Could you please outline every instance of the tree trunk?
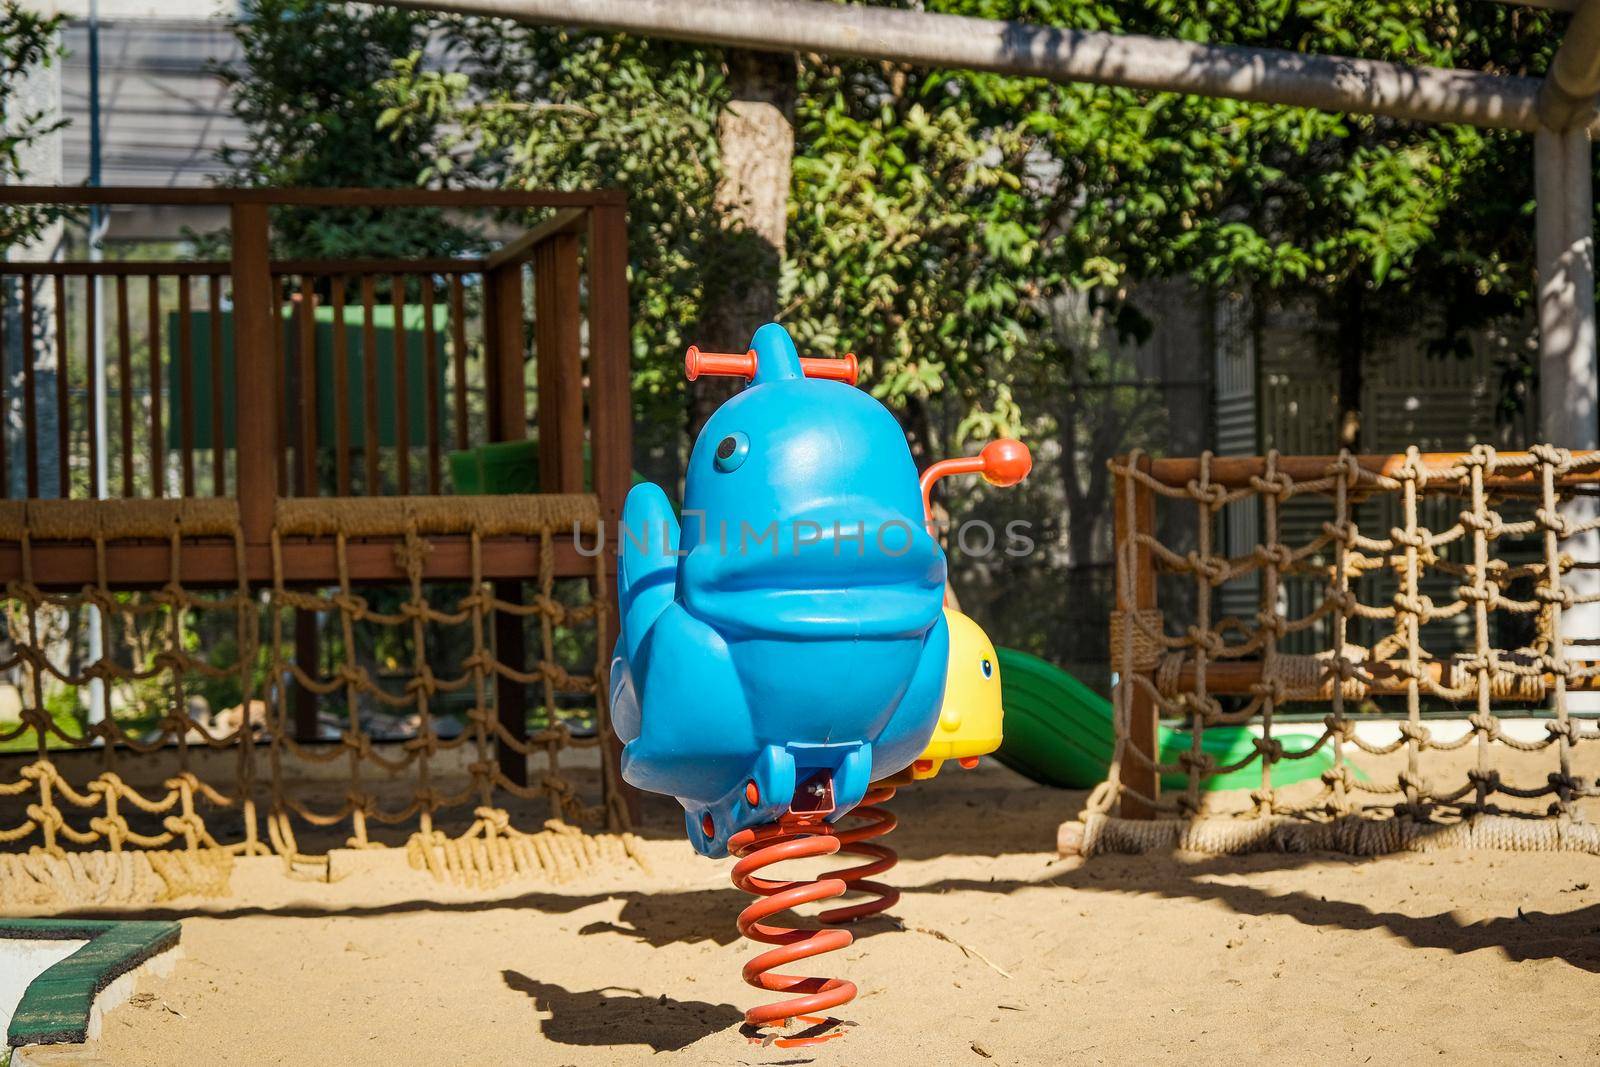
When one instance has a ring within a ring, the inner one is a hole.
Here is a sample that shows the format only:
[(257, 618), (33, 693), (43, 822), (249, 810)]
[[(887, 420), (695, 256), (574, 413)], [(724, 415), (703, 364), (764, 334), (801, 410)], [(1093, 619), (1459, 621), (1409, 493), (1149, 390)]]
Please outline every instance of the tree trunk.
[[(709, 351), (743, 352), (755, 330), (777, 316), (779, 272), (784, 252), (793, 147), (792, 121), (795, 95), (795, 59), (791, 56), (729, 50), (727, 60), (731, 98), (719, 117), (717, 130), (722, 171), (715, 197), (718, 230), (709, 236), (705, 257), (705, 298), (696, 343)], [(727, 379), (703, 378), (691, 387), (690, 434), (696, 436), (708, 417), (738, 384)]]

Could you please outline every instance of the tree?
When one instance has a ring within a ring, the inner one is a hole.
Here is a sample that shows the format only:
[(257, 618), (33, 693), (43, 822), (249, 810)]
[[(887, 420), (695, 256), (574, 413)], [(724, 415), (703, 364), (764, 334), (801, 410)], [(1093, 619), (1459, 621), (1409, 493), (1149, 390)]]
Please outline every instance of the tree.
[[(388, 8), (370, 8), (322, 0), (243, 0), (234, 27), (242, 52), (240, 65), (217, 71), (232, 91), (231, 107), (250, 135), (243, 147), (225, 146), (219, 156), (231, 168), (230, 185), (250, 186), (415, 188), (438, 134), (435, 126), (419, 121), (402, 130), (379, 130), (379, 120), (387, 104), (379, 86), (396, 62), (420, 50), (427, 38), (430, 22), (425, 16)], [(274, 254), (294, 258), (404, 258), (447, 253), (465, 245), (470, 237), (435, 208), (316, 208), (279, 208), (273, 213)]]
[[(28, 109), (21, 95), (27, 76), (50, 66), (61, 53), (57, 35), (64, 16), (40, 14), (23, 8), (17, 0), (0, 2), (0, 184), (10, 184), (25, 177), (21, 164), (24, 150), (66, 125), (66, 121), (44, 109)], [(57, 216), (49, 208), (26, 205), (0, 205), (0, 249), (9, 249), (36, 239)]]
[[(1528, 212), (1532, 179), (1528, 139), (1521, 134), (1160, 94), (1124, 114), (1138, 140), (1110, 128), (1096, 132), (1086, 165), (1081, 121), (1053, 121), (1065, 108), (1035, 107), (1054, 158), (1079, 171), (1072, 192), (1083, 206), (1057, 213), (1068, 221), (1069, 246), (1104, 250), (1105, 284), (1184, 275), (1211, 287), (1249, 286), (1267, 295), (1308, 298), (1332, 327), (1328, 354), (1337, 365), (1343, 443), (1358, 445), (1362, 366), (1377, 337), (1398, 330), (1424, 334), (1435, 352), (1461, 352), (1469, 329), (1522, 312), (1530, 305), (1532, 252)], [(1545, 68), (1556, 40), (1548, 13), (1446, 0), (1237, 5), (1195, 0), (1156, 0), (1120, 11), (1107, 28), (1499, 72), (1536, 73)], [(1084, 281), (1091, 273), (1068, 250), (1065, 271)], [(1123, 91), (1099, 91), (1100, 99), (1127, 97)]]
[(420, 51), (398, 65), (385, 86), (393, 106), (384, 116), (384, 128), (401, 137), (417, 123), (457, 131), (435, 147), (423, 180), (447, 178), (465, 166), (507, 187), (567, 189), (614, 187), (628, 192), (635, 416), (641, 468), (674, 483), (686, 425), (682, 357), (702, 316), (708, 283), (736, 265), (708, 259), (708, 239), (716, 230), (714, 203), (720, 169), (715, 136), (717, 118), (727, 95), (719, 54), (665, 42), (519, 26), (498, 21), (460, 19), (443, 28), (454, 54), (471, 58), (472, 74), (426, 70)]
[[(1139, 281), (1174, 276), (1313, 299), (1330, 322), (1352, 433), (1362, 357), (1382, 330), (1413, 327), (1420, 296), (1440, 352), (1458, 348), (1468, 328), (1527, 306), (1525, 137), (1461, 127), (1429, 127), (1377, 118), (880, 63), (801, 57), (795, 84), (795, 140), (789, 226), (781, 241), (783, 277), (778, 311), (806, 348), (863, 350), (871, 388), (905, 415), (914, 441), (939, 449), (941, 438), (991, 434), (1020, 424), (1006, 369), (1019, 355), (1040, 353), (1051, 294), (1092, 288), (1117, 305)], [(431, 74), (406, 64), (386, 88), (396, 97), (389, 128), (446, 118), (462, 131), (454, 148), (519, 184), (622, 184), (633, 195), (641, 382), (654, 399), (682, 400), (675, 367), (685, 331), (715, 327), (719, 285), (748, 275), (751, 261), (725, 257), (715, 220), (728, 78), (743, 65), (720, 50), (466, 19), (451, 31), (474, 73)], [(1547, 14), (1446, 0), (1239, 5), (1210, 0), (1148, 0), (1135, 6), (1100, 0), (918, 0), (916, 7), (998, 18), (1498, 70), (1542, 70), (1552, 36)], [(1115, 312), (1133, 324), (1137, 306)], [(675, 266), (660, 270), (668, 246)]]
[[(1402, 329), (1440, 355), (1462, 351), (1471, 330), (1493, 319), (1523, 317), (1531, 305), (1530, 163), (1527, 139), (1518, 134), (977, 73), (804, 55), (761, 62), (715, 48), (466, 17), (437, 22), (452, 70), (429, 70), (420, 43), (379, 88), (390, 104), (380, 122), (396, 140), (412, 138), (430, 154), (425, 179), (469, 171), (475, 180), (522, 187), (622, 187), (630, 198), (631, 293), (641, 470), (672, 484), (694, 424), (679, 361), (688, 341), (734, 345), (751, 317), (772, 305), (805, 351), (860, 353), (867, 387), (900, 414), (915, 449), (931, 456), (960, 448), (964, 439), (1025, 430), (1038, 442), (1060, 441), (1055, 485), (1011, 496), (1046, 514), (1072, 509), (1070, 559), (1091, 556), (1104, 495), (1103, 454), (1158, 439), (1171, 415), (1106, 345), (1107, 336), (1135, 342), (1151, 330), (1145, 292), (1167, 279), (1319, 308), (1329, 368), (1336, 368), (1346, 441), (1358, 441), (1363, 362), (1383, 335)], [(874, 0), (889, 5), (1082, 29), (1148, 34), (1526, 74), (1542, 73), (1557, 39), (1549, 13), (1464, 0), (1319, 0), (1263, 5), (1189, 0)], [(757, 154), (728, 135), (744, 105), (765, 103), (793, 124), (787, 224), (775, 232), (730, 193)], [(1093, 319), (1093, 329), (1061, 329), (1058, 312), (1071, 305)], [(1015, 625), (1053, 609), (1019, 602)], [(1209, 361), (1199, 333), (1188, 359)]]

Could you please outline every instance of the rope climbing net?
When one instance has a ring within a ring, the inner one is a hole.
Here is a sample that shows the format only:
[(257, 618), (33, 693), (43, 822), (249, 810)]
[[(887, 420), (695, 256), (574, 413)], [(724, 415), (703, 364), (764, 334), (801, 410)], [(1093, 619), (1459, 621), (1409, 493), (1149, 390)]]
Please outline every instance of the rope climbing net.
[[(1089, 850), (1171, 845), (1222, 851), (1271, 847), (1335, 847), (1358, 852), (1421, 847), (1420, 841), (1507, 836), (1516, 847), (1600, 847), (1579, 806), (1599, 792), (1600, 731), (1586, 713), (1600, 684), (1600, 663), (1585, 658), (1585, 645), (1600, 644), (1600, 519), (1593, 494), (1600, 490), (1600, 455), (1543, 446), (1512, 454), (1481, 447), (1465, 454), (1214, 457), (1154, 460), (1137, 453), (1114, 461), (1117, 601), (1112, 620), (1116, 743), (1108, 778), (1092, 796), (1085, 822)], [(1209, 781), (1257, 765), (1261, 778), (1246, 800), (1210, 793)], [(1279, 781), (1292, 760), (1324, 760), (1321, 776), (1290, 786)], [(1226, 727), (1251, 731), (1243, 747), (1207, 745), (1206, 733)], [(1545, 827), (1531, 825), (1527, 816), (1553, 816)], [(1173, 729), (1162, 743), (1160, 719)]]
[[(558, 579), (554, 541), (562, 532), (596, 535), (600, 511), (593, 495), (280, 499), (270, 544), (270, 581), (253, 572), (233, 500), (18, 501), (0, 504), (0, 550), (20, 555), (20, 577), (6, 583), (0, 673), (20, 694), (19, 720), (0, 726), (0, 842), (0, 896), (54, 900), (44, 882), (164, 880), (171, 893), (218, 887), (217, 869), (238, 856), (277, 854), (289, 864), (324, 861), (328, 846), (379, 847), (378, 827), (401, 827), (412, 864), (453, 880), (482, 884), (534, 866), (557, 874), (633, 846), (631, 837), (596, 841), (568, 823), (621, 825), (626, 818), (616, 783), (601, 766), (598, 802), (585, 803), (562, 759), (572, 750), (599, 746), (606, 732), (602, 640), (607, 623), (605, 554), (595, 552), (587, 579)], [(534, 593), (520, 597), (485, 576), (485, 547), (494, 538), (532, 542), (538, 570), (525, 575)], [(94, 579), (64, 592), (40, 558), (64, 543), (92, 556)], [(389, 570), (405, 580), (375, 586), (356, 572), (354, 547), (375, 543), (393, 546)], [(316, 584), (295, 581), (286, 557), (309, 544), (332, 555), (334, 580)], [(507, 684), (532, 689), (540, 709), (526, 730), (497, 713), (497, 693)], [(544, 831), (521, 833), (501, 805), (508, 798), (547, 802), (551, 822)], [(141, 584), (111, 577), (108, 559), (129, 547), (147, 551), (152, 567)], [(441, 536), (465, 543), (465, 566), (441, 581), (428, 562)], [(112, 712), (94, 721), (59, 713), (63, 703), (82, 709), (94, 687), (105, 687)], [(506, 657), (496, 643), (508, 623), (532, 635), (532, 656)], [(296, 619), (312, 622), (320, 636), (314, 663), (297, 656)], [(221, 553), (232, 565), (185, 584), (192, 556)], [(506, 774), (507, 753), (544, 764), (525, 784)], [(141, 754), (164, 753), (170, 771), (155, 781), (140, 778)], [(191, 697), (196, 690), (227, 693), (235, 706), (213, 714)], [(309, 736), (299, 700), (321, 709)], [(467, 827), (453, 837), (437, 824), (444, 814)], [(301, 843), (310, 829), (323, 855)]]

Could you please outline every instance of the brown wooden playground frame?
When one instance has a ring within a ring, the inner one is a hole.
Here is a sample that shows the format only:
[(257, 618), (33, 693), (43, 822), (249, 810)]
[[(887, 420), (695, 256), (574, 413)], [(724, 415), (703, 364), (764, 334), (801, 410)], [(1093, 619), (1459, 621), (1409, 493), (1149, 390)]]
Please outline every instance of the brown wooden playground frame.
[[(489, 190), (0, 187), (0, 204), (68, 207), (130, 205), (225, 206), (230, 214), (233, 247), (227, 262), (0, 262), (0, 276), (42, 276), (60, 286), (66, 277), (110, 278), (123, 304), (120, 356), (127, 360), (126, 278), (137, 276), (211, 277), (214, 309), (221, 277), (232, 285), (236, 388), (236, 477), (226, 493), (238, 502), (247, 580), (258, 587), (273, 580), (271, 536), (276, 502), (282, 497), (317, 495), (315, 381), (297, 397), (280, 398), (282, 346), (277, 341), (283, 275), (349, 275), (366, 276), (362, 299), (372, 307), (371, 276), (419, 274), (453, 276), (458, 300), (462, 273), (481, 274), (489, 442), (512, 441), (526, 437), (523, 268), (532, 266), (541, 487), (548, 493), (595, 493), (603, 523), (614, 529), (632, 478), (632, 445), (626, 196), (612, 189), (580, 192)], [(273, 261), (270, 256), (269, 211), (275, 207), (425, 207), (452, 209), (551, 209), (548, 219), (480, 259)], [(482, 542), (483, 571), (502, 599), (520, 599), (521, 582), (539, 574), (539, 542), (532, 538), (496, 537)], [(41, 586), (73, 590), (97, 579), (96, 548), (90, 543), (38, 542), (32, 546), (34, 578)], [(169, 551), (165, 542), (117, 542), (104, 549), (109, 584), (132, 589), (160, 584), (168, 573)], [(183, 547), (181, 581), (191, 586), (228, 586), (238, 581), (234, 543), (199, 538)], [(338, 579), (334, 537), (285, 538), (282, 549), (286, 579), (310, 585)], [(349, 539), (350, 578), (366, 582), (404, 582), (393, 538)], [(471, 577), (468, 538), (432, 537), (424, 577), (438, 582)], [(580, 555), (569, 532), (553, 539), (557, 577), (593, 578), (595, 562)], [(499, 719), (521, 737), (527, 715), (523, 686), (502, 677), (498, 690)], [(442, 439), (433, 417), (436, 383), (430, 376), (426, 481), (428, 491), (438, 492)], [(35, 422), (27, 419), (25, 457), (6, 457), (0, 439), (0, 469), (20, 459), (27, 461), (27, 496), (40, 496)], [(500, 615), (496, 637), (502, 659), (525, 660), (520, 619)], [(297, 731), (308, 737), (316, 721), (315, 695), (301, 691), (296, 702)], [(22, 577), (20, 548), (0, 545), (0, 582)], [(120, 494), (113, 471), (93, 495), (132, 496), (131, 460), (124, 459)], [(527, 783), (526, 758), (502, 747), (502, 769), (518, 784)], [(192, 416), (180, 452), (186, 495), (192, 495)], [(315, 657), (316, 632), (297, 626), (297, 655)], [(587, 285), (587, 394), (581, 335), (580, 288)], [(300, 440), (288, 440), (285, 399), (299, 406)], [(614, 607), (595, 646), (602, 658), (615, 637)], [(125, 414), (121, 426), (123, 456), (131, 456), (133, 427)], [(402, 494), (410, 491), (409, 455), (398, 460)], [(592, 487), (585, 486), (585, 431), (592, 454)], [(161, 448), (160, 410), (156, 405), (150, 441)], [(349, 470), (341, 466), (340, 489), (349, 492)], [(340, 418), (340, 449), (350, 445)], [(364, 419), (373, 445), (375, 418)], [(25, 403), (35, 403), (30, 374)], [(613, 771), (617, 753), (606, 738)]]
[[(1246, 487), (1273, 471), (1300, 482), (1323, 478), (1342, 458), (1336, 455), (1276, 456), (1270, 469), (1266, 456), (1154, 458), (1141, 454), (1136, 458), (1122, 454), (1113, 460), (1114, 467), (1133, 466), (1164, 486), (1180, 487), (1201, 479), (1203, 468), (1210, 484), (1232, 490)], [(1121, 816), (1132, 819), (1152, 819), (1157, 815), (1138, 795), (1158, 796), (1158, 710), (1149, 690), (1137, 685), (1129, 687), (1128, 743), (1146, 758), (1123, 761), (1122, 776), (1130, 791), (1121, 797)], [(1155, 553), (1145, 542), (1135, 539), (1130, 546), (1129, 567), (1116, 566), (1116, 605), (1138, 612), (1158, 608)], [(1131, 536), (1156, 535), (1155, 491), (1135, 478), (1131, 494), (1115, 491), (1113, 541), (1119, 555)], [(1208, 662), (1206, 673), (1207, 690), (1216, 695), (1249, 696), (1264, 677), (1260, 659)], [(1404, 694), (1406, 684), (1401, 664), (1379, 662), (1368, 666), (1372, 691), (1381, 695)], [(1393, 477), (1409, 460), (1405, 454), (1350, 455), (1364, 473)], [(1534, 470), (1484, 476), (1485, 487), (1502, 489), (1538, 488)], [(1600, 470), (1577, 471), (1554, 479), (1556, 487), (1600, 486)], [(1416, 457), (1424, 468), (1447, 468), (1471, 454), (1455, 453), (1421, 453)], [(1568, 680), (1568, 690), (1600, 691), (1600, 677)], [(1194, 684), (1194, 665), (1185, 664), (1176, 677), (1180, 688)], [(1425, 663), (1435, 682), (1443, 680), (1444, 664)], [(1500, 458), (1519, 458), (1526, 453), (1500, 452)]]

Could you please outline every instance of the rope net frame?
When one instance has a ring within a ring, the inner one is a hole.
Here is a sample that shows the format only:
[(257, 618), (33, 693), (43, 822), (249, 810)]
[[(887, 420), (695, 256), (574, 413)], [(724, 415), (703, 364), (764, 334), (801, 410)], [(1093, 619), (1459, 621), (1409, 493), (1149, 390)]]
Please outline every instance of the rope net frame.
[[(250, 581), (236, 503), (226, 499), (78, 501), (35, 500), (0, 503), (0, 547), (20, 552), (21, 576), (5, 585), (0, 675), (16, 680), (22, 699), (18, 723), (0, 723), (0, 746), (29, 745), (0, 759), (0, 848), (0, 897), (59, 903), (61, 881), (78, 883), (66, 901), (149, 898), (144, 882), (165, 881), (166, 893), (222, 890), (233, 857), (276, 854), (288, 864), (325, 862), (327, 847), (379, 848), (378, 828), (400, 827), (413, 866), (480, 887), (535, 867), (560, 876), (594, 861), (634, 853), (632, 835), (600, 841), (568, 824), (621, 827), (628, 817), (617, 784), (602, 769), (599, 802), (586, 804), (561, 758), (575, 749), (599, 747), (609, 728), (606, 703), (607, 563), (599, 551), (587, 579), (557, 578), (553, 538), (563, 532), (598, 537), (599, 501), (587, 493), (524, 496), (283, 499), (277, 504), (271, 540), (271, 581)], [(134, 733), (116, 713), (73, 731), (51, 713), (47, 691), (80, 691), (94, 684), (144, 687), (158, 693), (158, 721)], [(534, 594), (519, 602), (498, 596), (484, 569), (484, 542), (505, 536), (536, 540), (538, 571), (525, 576)], [(46, 541), (92, 545), (96, 577), (74, 592), (41, 587), (34, 556)], [(373, 588), (351, 578), (351, 543), (364, 538), (387, 539), (404, 580), (379, 608)], [(165, 543), (166, 574), (150, 574), (147, 589), (115, 588), (108, 578), (107, 551), (123, 543)], [(338, 580), (322, 588), (297, 587), (286, 578), (285, 545), (309, 539), (331, 544)], [(207, 542), (232, 544), (233, 584), (220, 590), (184, 587), (184, 552)], [(497, 681), (532, 687), (546, 712), (541, 728), (514, 732), (496, 714)], [(378, 677), (354, 654), (361, 627), (393, 629), (411, 655)], [(298, 612), (330, 619), (329, 670), (296, 660), (293, 622)], [(205, 679), (231, 679), (241, 697), (232, 717), (196, 718), (186, 691)], [(466, 537), (471, 567), (459, 581), (424, 577), (436, 535)], [(296, 737), (294, 695), (297, 688), (338, 709), (321, 743)], [(498, 656), (492, 635), (504, 617), (534, 622), (529, 662), (514, 664)], [(220, 664), (196, 643), (201, 617), (232, 619), (233, 662)], [(177, 770), (156, 784), (130, 782), (129, 758), (167, 748)], [(515, 829), (502, 803), (509, 798), (547, 802), (551, 822), (532, 834)], [(62, 625), (98, 626), (100, 655), (74, 657)], [(506, 750), (544, 762), (526, 786), (507, 778), (499, 758)], [(373, 710), (409, 715), (409, 737), (377, 736)], [(453, 673), (442, 673), (434, 651), (448, 633), (466, 648)], [(564, 697), (593, 707), (594, 731), (575, 734)], [(466, 703), (458, 731), (441, 729), (440, 700)], [(465, 832), (451, 837), (435, 825), (443, 814), (460, 821), (472, 815)], [(320, 856), (300, 844), (308, 829), (324, 844)], [(561, 660), (585, 641), (589, 650), (582, 665)]]
[[(1600, 663), (1582, 657), (1600, 633), (1573, 632), (1584, 605), (1600, 603), (1594, 547), (1600, 520), (1587, 496), (1600, 488), (1600, 454), (1543, 446), (1512, 454), (1481, 446), (1469, 453), (1390, 456), (1260, 457), (1153, 461), (1139, 452), (1110, 462), (1115, 484), (1117, 601), (1111, 621), (1116, 746), (1108, 777), (1092, 794), (1084, 816), (1085, 852), (1181, 847), (1207, 851), (1319, 848), (1365, 853), (1465, 844), (1600, 851), (1600, 833), (1583, 818), (1582, 800), (1600, 795), (1600, 728), (1573, 707), (1579, 693), (1600, 689)], [(1223, 726), (1251, 726), (1254, 746), (1232, 762), (1221, 762), (1204, 746), (1205, 732)], [(1332, 763), (1315, 784), (1275, 788), (1273, 767), (1327, 751)], [(1206, 792), (1206, 780), (1257, 764), (1261, 783), (1246, 798)], [(1230, 554), (1218, 543), (1231, 511), (1248, 507), (1259, 539)], [(1188, 746), (1163, 763), (1154, 744), (1159, 718), (1188, 731)], [(1326, 708), (1318, 730), (1297, 722), (1289, 745), (1283, 739), (1285, 707)], [(1254, 585), (1254, 615), (1224, 614), (1222, 590)], [(1542, 737), (1506, 731), (1504, 718), (1544, 715)], [(1394, 740), (1374, 741), (1362, 722), (1397, 718)], [(1464, 731), (1431, 727), (1440, 714), (1467, 721)], [(1296, 583), (1311, 596), (1287, 595)]]

